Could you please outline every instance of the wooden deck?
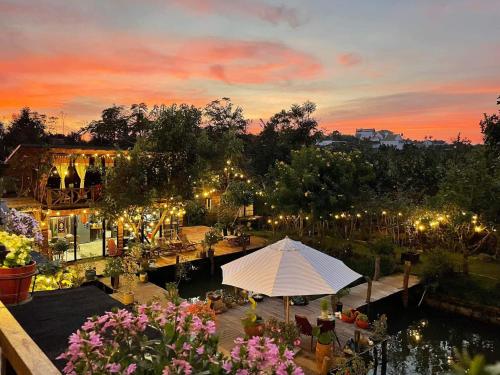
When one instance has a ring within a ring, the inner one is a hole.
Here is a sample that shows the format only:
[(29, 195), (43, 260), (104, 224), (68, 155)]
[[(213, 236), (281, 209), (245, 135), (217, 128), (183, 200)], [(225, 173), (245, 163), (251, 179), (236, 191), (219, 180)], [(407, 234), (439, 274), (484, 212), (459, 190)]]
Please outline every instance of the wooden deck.
[[(219, 349), (227, 354), (233, 346), (235, 338), (244, 336), (241, 320), (249, 306), (239, 306), (217, 316), (217, 329), (219, 336)], [(384, 277), (372, 284), (372, 294), (371, 303), (402, 291), (403, 283), (403, 273)], [(265, 319), (272, 317), (282, 320), (284, 319), (284, 309), (283, 300), (279, 298), (267, 298), (257, 306), (257, 312)], [(296, 357), (296, 363), (302, 367), (307, 374), (317, 374), (317, 370), (315, 360), (315, 354), (310, 349), (310, 339), (306, 337), (302, 337), (302, 349)], [(344, 307), (358, 309), (366, 304), (367, 282), (352, 288), (350, 294), (342, 299)], [(320, 298), (311, 301), (307, 306), (290, 306), (290, 313), (291, 319), (297, 314), (307, 316), (312, 325), (316, 325), (317, 318), (320, 314)], [(337, 319), (336, 322), (336, 332), (342, 346), (350, 339), (354, 337), (354, 331), (358, 328), (353, 324), (345, 323)], [(420, 282), (415, 275), (410, 277), (409, 288), (416, 285)], [(362, 334), (369, 335), (368, 331), (360, 330)]]
[[(235, 307), (217, 316), (217, 332), (219, 336), (219, 349), (226, 354), (230, 352), (236, 338), (244, 336), (241, 320), (249, 305)], [(372, 284), (372, 295), (371, 302), (375, 302), (384, 298), (401, 292), (403, 285), (403, 274), (397, 274), (384, 277)], [(133, 286), (136, 302), (141, 303), (146, 303), (156, 299), (164, 303), (166, 302), (164, 289), (151, 283), (137, 283)], [(257, 312), (265, 319), (274, 317), (280, 320), (284, 320), (284, 307), (282, 298), (267, 298), (257, 305)], [(302, 367), (307, 374), (317, 374), (314, 351), (310, 351), (310, 338), (302, 337), (302, 349), (296, 357), (297, 364)], [(366, 304), (367, 282), (352, 288), (350, 294), (342, 299), (345, 307), (357, 309)], [(320, 312), (320, 298), (311, 301), (307, 306), (290, 306), (291, 318), (296, 314), (306, 315), (311, 323), (315, 325)], [(355, 325), (336, 320), (336, 332), (342, 346), (350, 339), (354, 337), (354, 332), (357, 328)], [(409, 289), (420, 282), (416, 276), (410, 276)], [(122, 302), (122, 295), (119, 291), (111, 296)], [(110, 282), (109, 278), (99, 279), (109, 286)], [(368, 331), (360, 330), (362, 334), (369, 335)]]
[[(181, 253), (181, 261), (190, 261), (199, 259), (198, 253), (202, 250), (201, 242), (204, 238), (205, 234), (210, 228), (206, 226), (194, 226), (192, 227), (184, 227), (182, 231), (190, 241), (196, 243), (196, 250)], [(215, 257), (229, 254), (238, 253), (243, 251), (242, 246), (230, 246), (224, 239), (213, 246), (215, 253)], [(267, 245), (267, 240), (263, 238), (255, 236), (252, 236), (250, 231), (250, 244), (246, 246), (246, 250), (254, 250), (259, 249)], [(173, 265), (176, 263), (176, 255), (171, 255), (173, 256), (162, 257), (156, 260), (156, 267), (163, 267)]]

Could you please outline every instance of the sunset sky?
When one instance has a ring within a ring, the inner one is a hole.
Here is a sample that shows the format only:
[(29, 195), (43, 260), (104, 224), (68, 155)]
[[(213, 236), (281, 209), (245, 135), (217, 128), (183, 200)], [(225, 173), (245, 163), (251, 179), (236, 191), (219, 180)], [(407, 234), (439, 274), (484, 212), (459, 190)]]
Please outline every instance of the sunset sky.
[(311, 0), (307, 1), (235, 0), (0, 0), (0, 120), (7, 123), (14, 112), (25, 106), (46, 114), (58, 116), (61, 111), (65, 112), (66, 132), (98, 117), (102, 109), (111, 105), (145, 102), (149, 105), (176, 102), (203, 105), (216, 98), (227, 97), (244, 108), (246, 117), (253, 119), (252, 130), (258, 131), (259, 121), (292, 104), (310, 100), (318, 105), (317, 117), (321, 128), (352, 134), (357, 126), (390, 129), (410, 138), (422, 138), (429, 135), (446, 140), (456, 137), (458, 132), (476, 142), (481, 140), (478, 123), (484, 112), (496, 112), (496, 98), (500, 93), (500, 0), (425, 0), (412, 1), (390, 0)]

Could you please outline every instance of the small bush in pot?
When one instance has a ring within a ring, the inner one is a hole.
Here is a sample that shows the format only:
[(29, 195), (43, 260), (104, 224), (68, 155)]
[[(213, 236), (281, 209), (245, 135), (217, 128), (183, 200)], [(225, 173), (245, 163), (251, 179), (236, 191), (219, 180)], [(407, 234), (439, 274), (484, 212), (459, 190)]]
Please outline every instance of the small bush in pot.
[(320, 326), (319, 328), (318, 326), (313, 328), (313, 336), (317, 339), (315, 355), (317, 367), (319, 371), (323, 366), (323, 364), (325, 357), (332, 358), (333, 354), (333, 341), (336, 334), (332, 331), (321, 332)]
[(321, 318), (326, 319), (328, 318), (328, 310), (329, 304), (327, 299), (323, 299), (320, 301), (321, 317)]
[(301, 342), (300, 337), (300, 333), (295, 323), (291, 322), (287, 323), (283, 321), (279, 321), (275, 318), (271, 318), (266, 321), (264, 332), (264, 336), (267, 337), (272, 338), (276, 344), (286, 346), (289, 350), (296, 351), (300, 346)]
[(125, 272), (122, 258), (118, 257), (109, 257), (106, 261), (106, 265), (103, 273), (105, 277), (110, 277), (112, 286), (115, 290), (119, 288), (119, 276)]
[(358, 327), (362, 329), (368, 329), (369, 327), (369, 320), (367, 315), (360, 313), (358, 314), (357, 314), (355, 322)]
[(344, 309), (342, 312), (341, 317), (342, 321), (349, 323), (354, 323), (355, 320), (358, 312), (352, 309)]
[(244, 318), (241, 318), (242, 323), (244, 328), (245, 334), (250, 337), (257, 336), (262, 336), (264, 332), (264, 327), (265, 327), (263, 319), (256, 313), (257, 304), (253, 298), (249, 297), (249, 302), (251, 303), (251, 307), (247, 311)]
[(29, 298), (29, 288), (31, 284), (32, 277), (36, 272), (36, 262), (32, 261), (30, 253), (32, 248), (33, 240), (21, 235), (13, 234), (0, 230), (0, 299), (6, 304), (11, 304), (23, 302)]
[(84, 265), (85, 274), (85, 281), (94, 281), (96, 278), (96, 268), (94, 263), (93, 262), (89, 262)]

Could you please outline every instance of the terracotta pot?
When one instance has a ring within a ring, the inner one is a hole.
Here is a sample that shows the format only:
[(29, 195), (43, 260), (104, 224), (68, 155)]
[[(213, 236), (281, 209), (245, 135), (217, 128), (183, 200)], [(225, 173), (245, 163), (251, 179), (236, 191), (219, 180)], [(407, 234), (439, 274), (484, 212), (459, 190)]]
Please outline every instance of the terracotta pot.
[(369, 327), (369, 322), (367, 321), (362, 320), (358, 319), (357, 318), (355, 322), (358, 327), (362, 329), (368, 329)]
[(354, 322), (356, 318), (357, 317), (353, 316), (350, 317), (342, 313), (341, 316), (341, 320), (347, 323), (352, 323), (350, 324), (354, 323)]
[(316, 344), (316, 350), (315, 354), (316, 360), (316, 364), (319, 371), (321, 371), (325, 357), (329, 357), (331, 360), (333, 356), (333, 347), (331, 343), (329, 344), (322, 344), (318, 342)]
[(30, 297), (29, 293), (32, 277), (36, 272), (36, 262), (32, 261), (29, 265), (20, 267), (10, 268), (0, 268), (0, 300), (5, 304), (17, 304), (27, 300)]
[[(257, 324), (249, 325), (244, 325), (244, 330), (245, 334), (249, 337), (260, 336), (258, 337), (263, 336), (265, 326), (264, 323), (255, 323)], [(242, 320), (244, 319), (246, 318), (242, 318)]]

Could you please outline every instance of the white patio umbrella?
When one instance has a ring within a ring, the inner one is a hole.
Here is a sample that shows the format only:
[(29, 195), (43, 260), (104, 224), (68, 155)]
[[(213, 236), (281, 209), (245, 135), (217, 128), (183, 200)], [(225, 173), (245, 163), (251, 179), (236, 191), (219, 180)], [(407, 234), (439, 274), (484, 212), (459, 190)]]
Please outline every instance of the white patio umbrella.
[(289, 321), (289, 296), (303, 295), (334, 294), (362, 276), (349, 268), (341, 261), (337, 259), (305, 245), (301, 242), (292, 240), (287, 237), (281, 240), (253, 253), (226, 264), (222, 266), (223, 276), (223, 284), (229, 285), (273, 297), (284, 296), (286, 305), (286, 321)]

